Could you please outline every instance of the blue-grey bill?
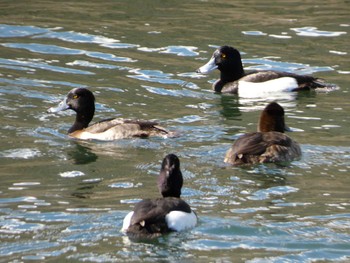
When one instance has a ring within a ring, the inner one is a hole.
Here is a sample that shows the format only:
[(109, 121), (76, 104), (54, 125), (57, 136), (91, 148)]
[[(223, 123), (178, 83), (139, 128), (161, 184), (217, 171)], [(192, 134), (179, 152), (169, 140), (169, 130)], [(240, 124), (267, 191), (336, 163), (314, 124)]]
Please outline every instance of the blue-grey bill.
[(62, 100), (56, 107), (52, 107), (47, 110), (48, 113), (55, 113), (61, 111), (63, 111), (69, 109), (69, 107), (66, 102), (66, 99)]
[(197, 73), (207, 74), (212, 71), (216, 69), (217, 69), (217, 65), (215, 63), (215, 58), (213, 55), (212, 58), (204, 65), (197, 70)]

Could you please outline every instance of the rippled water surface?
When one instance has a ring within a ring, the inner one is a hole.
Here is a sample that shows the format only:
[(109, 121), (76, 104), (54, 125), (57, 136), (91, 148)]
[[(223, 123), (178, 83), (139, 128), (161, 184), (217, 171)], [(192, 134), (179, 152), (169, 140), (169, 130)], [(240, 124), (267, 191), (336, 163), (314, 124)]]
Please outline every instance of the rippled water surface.
[[(345, 1), (283, 1), (273, 4), (257, 1), (138, 1), (44, 1), (34, 2), (2, 1), (0, 12), (0, 144), (1, 181), (0, 194), (0, 261), (13, 262), (37, 260), (109, 262), (138, 261), (202, 262), (273, 262), (350, 261), (350, 256), (350, 120), (349, 90), (350, 76), (349, 51), (350, 5)], [(315, 75), (340, 86), (340, 90), (328, 94), (311, 92), (263, 98), (240, 98), (236, 96), (215, 94), (211, 90), (211, 84), (218, 76), (218, 72), (203, 76), (194, 71), (207, 61), (216, 47), (224, 44), (232, 45), (240, 50), (245, 67), (253, 69), (271, 69)], [(152, 241), (134, 242), (120, 232), (123, 217), (142, 198), (158, 196), (155, 182), (162, 158), (172, 152), (179, 155), (185, 179), (183, 195), (199, 216), (199, 225), (187, 233), (174, 233)], [(113, 117), (156, 119), (165, 126), (180, 133), (178, 138), (127, 139), (115, 142), (85, 142), (68, 139), (66, 132), (74, 118), (74, 113), (49, 114), (45, 111), (54, 105), (71, 89), (77, 87), (87, 87), (95, 93), (97, 102), (95, 120)], [(260, 110), (271, 100), (276, 100), (285, 107), (287, 124), (297, 131), (289, 134), (302, 145), (303, 158), (286, 167), (263, 165), (248, 167), (231, 167), (223, 164), (223, 156), (234, 140), (242, 133), (255, 130)]]

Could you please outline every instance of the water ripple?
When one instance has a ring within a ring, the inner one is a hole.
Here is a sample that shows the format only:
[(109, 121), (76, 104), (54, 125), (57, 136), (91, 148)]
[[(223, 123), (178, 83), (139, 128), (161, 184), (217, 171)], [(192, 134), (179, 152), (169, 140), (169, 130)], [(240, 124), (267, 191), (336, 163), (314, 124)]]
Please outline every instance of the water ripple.
[(48, 32), (44, 32), (43, 34), (32, 37), (35, 38), (46, 38), (59, 39), (67, 42), (80, 43), (85, 43), (106, 44), (110, 44), (115, 43), (120, 41), (112, 38), (108, 38), (103, 36), (98, 36), (85, 33), (81, 33), (72, 31), (62, 32), (56, 32), (50, 31)]
[(66, 171), (68, 172), (63, 172), (59, 174), (62, 177), (67, 178), (71, 178), (83, 176), (86, 175), (82, 172), (80, 171)]
[(299, 189), (289, 186), (275, 186), (277, 187), (273, 187), (266, 189), (262, 189), (255, 192), (250, 196), (247, 198), (250, 200), (263, 200), (268, 199), (271, 195), (275, 196), (279, 196), (284, 195), (290, 193), (297, 192)]
[(341, 31), (326, 31), (318, 30), (318, 28), (316, 27), (306, 26), (308, 27), (295, 28), (291, 28), (291, 30), (296, 32), (296, 34), (300, 36), (317, 37), (335, 37), (347, 34), (347, 32)]
[(176, 79), (172, 79), (173, 74), (165, 73), (159, 70), (149, 70), (137, 69), (133, 69), (128, 72), (136, 74), (134, 75), (127, 75), (127, 77), (128, 77), (140, 80), (151, 82), (163, 84), (176, 84), (181, 86), (182, 85), (186, 84), (186, 82), (181, 80)]
[(16, 149), (11, 149), (0, 152), (0, 156), (4, 158), (21, 159), (29, 159), (41, 156), (42, 155), (40, 151), (40, 150), (33, 148), (20, 148)]
[(12, 25), (0, 24), (0, 29), (1, 35), (0, 33), (0, 38), (8, 38), (21, 37), (25, 37), (38, 34), (42, 34), (51, 31), (48, 29), (46, 29), (33, 26), (24, 26)]
[(64, 73), (74, 74), (83, 75), (94, 75), (95, 73), (88, 71), (75, 69), (64, 67), (49, 65), (48, 63), (42, 62), (36, 62), (28, 60), (22, 60), (4, 59), (0, 58), (0, 66), (2, 65), (1, 64), (14, 66), (16, 67), (18, 66), (23, 67), (28, 67), (36, 69), (47, 70), (55, 72)]
[(138, 50), (146, 52), (155, 52), (169, 54), (173, 54), (179, 56), (196, 56), (200, 54), (194, 50), (197, 50), (198, 48), (197, 47), (189, 46), (166, 46), (168, 47), (154, 48), (142, 47), (138, 48)]
[(7, 256), (15, 254), (29, 252), (38, 250), (49, 249), (59, 246), (59, 242), (51, 242), (44, 240), (32, 240), (30, 241), (25, 242), (7, 243), (5, 242), (1, 244), (0, 250), (0, 254), (3, 256)]
[(331, 67), (327, 66), (324, 67), (312, 66), (299, 63), (289, 62), (285, 62), (273, 60), (273, 57), (266, 57), (262, 58), (258, 58), (246, 59), (241, 60), (246, 64), (258, 64), (254, 66), (245, 67), (246, 69), (251, 70), (273, 70), (289, 72), (300, 74), (312, 74), (316, 72), (331, 71), (335, 70)]
[(169, 89), (162, 88), (143, 85), (141, 86), (146, 89), (148, 91), (155, 94), (167, 96), (182, 97), (202, 98), (204, 98), (211, 99), (210, 94), (200, 93), (202, 92), (197, 92), (190, 90), (183, 89), (179, 90)]
[(29, 51), (44, 54), (68, 55), (79, 55), (84, 54), (84, 51), (76, 49), (67, 48), (55, 45), (42, 44), (34, 43), (2, 43), (1, 45), (5, 47), (21, 49), (25, 49)]
[(33, 52), (42, 54), (65, 55), (85, 55), (89, 57), (96, 58), (109, 61), (120, 62), (136, 62), (137, 60), (125, 57), (119, 57), (112, 54), (100, 52), (86, 51), (85, 50), (68, 48), (55, 45), (42, 44), (34, 43), (2, 43), (1, 45), (5, 47), (11, 48), (24, 49)]

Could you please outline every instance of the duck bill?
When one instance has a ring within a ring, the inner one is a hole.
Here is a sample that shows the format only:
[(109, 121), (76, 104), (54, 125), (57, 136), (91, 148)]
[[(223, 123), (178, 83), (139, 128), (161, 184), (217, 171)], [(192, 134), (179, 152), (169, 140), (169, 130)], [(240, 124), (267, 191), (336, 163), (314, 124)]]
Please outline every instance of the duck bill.
[(197, 70), (196, 72), (198, 73), (207, 74), (212, 71), (218, 68), (218, 67), (215, 62), (215, 58), (213, 55), (210, 60), (204, 65), (198, 69)]
[(55, 113), (60, 111), (64, 111), (68, 109), (69, 109), (69, 105), (66, 103), (66, 99), (65, 99), (59, 103), (56, 107), (52, 107), (47, 110), (48, 113)]

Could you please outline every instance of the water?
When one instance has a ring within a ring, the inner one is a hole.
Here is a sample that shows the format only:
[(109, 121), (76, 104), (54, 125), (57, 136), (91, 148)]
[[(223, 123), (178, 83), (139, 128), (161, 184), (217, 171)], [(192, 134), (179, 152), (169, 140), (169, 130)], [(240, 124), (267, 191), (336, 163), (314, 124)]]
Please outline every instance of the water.
[[(349, 133), (350, 125), (348, 96), (350, 79), (349, 56), (349, 4), (342, 2), (287, 1), (262, 5), (260, 1), (135, 1), (75, 1), (63, 4), (53, 1), (28, 2), (25, 7), (20, 3), (5, 0), (0, 11), (0, 90), (1, 128), (0, 247), (1, 262), (32, 261), (68, 261), (116, 262), (129, 261), (212, 262), (275, 262), (348, 261), (350, 257), (350, 213), (349, 186), (350, 154)], [(239, 98), (235, 96), (214, 94), (210, 91), (211, 83), (218, 77), (218, 71), (206, 77), (193, 72), (208, 60), (215, 48), (224, 44), (233, 45), (240, 50), (246, 68), (259, 69), (267, 68), (316, 75), (340, 86), (341, 90), (326, 94), (306, 93), (275, 98)], [(175, 233), (147, 242), (133, 242), (119, 232), (124, 217), (140, 199), (158, 197), (155, 182), (162, 158), (171, 151), (179, 155), (185, 179), (183, 197), (199, 215), (199, 226), (185, 233)], [(47, 114), (46, 110), (57, 103), (69, 90), (76, 87), (87, 87), (95, 93), (97, 101), (95, 120), (116, 116), (130, 118), (156, 119), (170, 129), (180, 132), (181, 137), (169, 139), (131, 139), (114, 142), (83, 142), (70, 140), (65, 133), (74, 119), (74, 113)], [(287, 167), (268, 165), (241, 168), (225, 166), (223, 157), (233, 140), (242, 133), (255, 130), (259, 111), (272, 99), (277, 99), (285, 107), (287, 124), (297, 131), (289, 134), (302, 145), (303, 158)]]

